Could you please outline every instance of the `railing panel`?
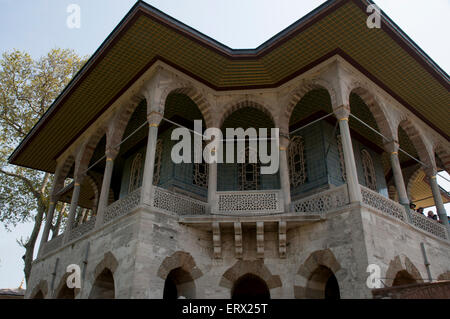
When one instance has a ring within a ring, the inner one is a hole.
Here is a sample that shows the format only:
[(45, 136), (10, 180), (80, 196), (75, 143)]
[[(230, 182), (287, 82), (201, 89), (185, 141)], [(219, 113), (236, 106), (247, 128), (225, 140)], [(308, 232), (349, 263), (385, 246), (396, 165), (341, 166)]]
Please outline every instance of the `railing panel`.
[(386, 214), (403, 221), (406, 222), (405, 216), (406, 212), (404, 207), (400, 204), (376, 192), (361, 185), (361, 189), (363, 201), (366, 204)]
[(43, 249), (43, 254), (48, 254), (48, 253), (57, 249), (61, 247), (63, 243), (64, 238), (64, 234), (60, 234), (60, 235), (45, 243)]
[(126, 214), (132, 210), (139, 205), (141, 193), (141, 188), (138, 188), (129, 194), (125, 197), (115, 202), (108, 206), (105, 212), (104, 219), (103, 223), (107, 223), (117, 218)]
[(92, 215), (91, 219), (80, 225), (79, 225), (71, 230), (69, 238), (69, 241), (71, 241), (78, 238), (94, 229), (95, 225), (96, 217)]
[(207, 203), (199, 200), (158, 187), (154, 187), (154, 196), (153, 207), (161, 209), (173, 213), (180, 215), (203, 215), (207, 214)]
[(425, 216), (421, 214), (412, 212), (411, 216), (412, 224), (418, 228), (419, 228), (432, 234), (443, 239), (447, 239), (447, 231), (445, 226), (432, 219)]
[(244, 213), (259, 214), (276, 213), (280, 213), (284, 211), (283, 199), (279, 190), (266, 190), (264, 191), (248, 191), (226, 192), (217, 192), (218, 202), (216, 207), (213, 213), (226, 214), (231, 214), (229, 215)]
[(296, 213), (302, 213), (306, 214), (311, 213), (324, 213), (330, 210), (336, 209), (344, 206), (348, 204), (349, 200), (347, 186), (346, 184), (300, 199), (292, 203), (293, 208)]

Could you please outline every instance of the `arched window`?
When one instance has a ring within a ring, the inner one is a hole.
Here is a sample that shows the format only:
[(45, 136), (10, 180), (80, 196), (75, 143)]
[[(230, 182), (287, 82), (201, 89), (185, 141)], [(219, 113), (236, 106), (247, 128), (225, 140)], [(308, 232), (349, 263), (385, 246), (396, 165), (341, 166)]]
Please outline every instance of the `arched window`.
[[(245, 162), (238, 164), (239, 190), (243, 191), (244, 190), (258, 190), (260, 181), (260, 166), (259, 162), (255, 163), (249, 163), (250, 153), (250, 149), (248, 146), (245, 150)], [(253, 153), (257, 151), (252, 150)]]
[(163, 144), (161, 139), (158, 139), (157, 142), (155, 152), (155, 162), (154, 166), (153, 183), (154, 185), (158, 185), (160, 180), (161, 163), (162, 159)]
[(371, 189), (375, 191), (377, 191), (376, 175), (372, 159), (368, 151), (366, 150), (362, 150), (361, 155), (362, 164), (363, 168), (366, 186)]
[(305, 183), (306, 179), (307, 179), (306, 168), (303, 138), (300, 136), (295, 136), (292, 140), (289, 145), (288, 153), (289, 159), (288, 158), (289, 164), (290, 182), (292, 187), (296, 187)]
[(128, 192), (131, 193), (132, 192), (141, 186), (142, 178), (142, 155), (143, 154), (139, 153), (134, 157), (131, 167), (130, 179), (129, 188)]
[(343, 149), (341, 135), (337, 135), (336, 137), (338, 149), (340, 163), (341, 175), (344, 182), (346, 182), (346, 178), (345, 163), (343, 151)]

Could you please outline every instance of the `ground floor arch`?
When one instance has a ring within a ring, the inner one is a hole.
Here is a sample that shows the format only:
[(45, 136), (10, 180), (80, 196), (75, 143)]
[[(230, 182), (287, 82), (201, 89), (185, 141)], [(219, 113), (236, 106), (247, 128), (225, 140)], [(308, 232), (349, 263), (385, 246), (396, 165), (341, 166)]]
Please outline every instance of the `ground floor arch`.
[(163, 299), (169, 300), (180, 299), (192, 299), (196, 297), (196, 289), (194, 280), (191, 274), (182, 268), (179, 267), (170, 271), (170, 272), (165, 281), (164, 289), (163, 294)]
[(115, 284), (113, 274), (109, 269), (105, 268), (96, 278), (92, 287), (89, 297), (89, 299), (115, 299)]
[(258, 276), (250, 273), (249, 273), (239, 277), (233, 286), (231, 293), (231, 299), (251, 299), (266, 300), (270, 299), (270, 293), (269, 288), (266, 282)]

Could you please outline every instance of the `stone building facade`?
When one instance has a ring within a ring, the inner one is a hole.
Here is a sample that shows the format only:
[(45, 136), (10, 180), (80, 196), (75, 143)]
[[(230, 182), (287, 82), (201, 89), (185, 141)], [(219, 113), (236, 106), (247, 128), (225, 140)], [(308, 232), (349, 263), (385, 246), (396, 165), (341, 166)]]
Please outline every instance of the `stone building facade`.
[[(162, 58), (155, 60), (123, 90), (74, 138), (65, 140), (67, 146), (55, 159), (55, 175), (50, 204), (38, 257), (33, 264), (25, 298), (225, 298), (255, 295), (264, 298), (372, 298), (371, 287), (367, 284), (369, 264), (379, 266), (381, 283), (387, 287), (446, 279), (450, 270), (450, 246), (448, 221), (443, 203), (449, 199), (437, 184), (436, 175), (440, 170), (450, 171), (450, 144), (447, 137), (421, 118), (392, 93), (359, 68), (345, 54), (334, 52), (283, 82), (267, 87), (220, 88), (206, 84), (196, 76)], [(267, 127), (280, 129), (279, 152), (280, 164), (277, 174), (263, 176), (258, 168), (265, 164), (173, 163), (170, 158), (172, 146), (171, 133), (178, 124), (193, 129), (193, 120), (202, 120), (205, 128)], [(418, 172), (422, 172), (439, 215), (440, 223), (408, 209), (416, 190)], [(346, 10), (351, 17), (354, 7), (366, 1), (329, 1), (305, 20)], [(81, 289), (69, 289), (66, 284), (68, 276), (66, 269), (71, 263), (81, 267)], [(124, 25), (135, 23), (132, 18), (148, 11), (176, 24), (144, 3), (139, 3), (127, 14)], [(402, 149), (420, 161), (411, 164)], [(90, 83), (85, 80), (75, 90)], [(448, 111), (448, 85), (445, 103)], [(302, 18), (299, 28), (306, 22)]]

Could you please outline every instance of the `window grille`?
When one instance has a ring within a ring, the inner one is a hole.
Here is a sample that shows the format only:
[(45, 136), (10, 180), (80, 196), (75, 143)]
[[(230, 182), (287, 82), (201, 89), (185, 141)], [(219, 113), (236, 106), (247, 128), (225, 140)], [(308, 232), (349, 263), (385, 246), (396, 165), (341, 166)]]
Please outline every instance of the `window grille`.
[(289, 145), (288, 152), (289, 164), (290, 182), (292, 187), (296, 187), (300, 185), (304, 184), (307, 178), (304, 145), (302, 136), (295, 136), (291, 141)]
[(367, 187), (375, 191), (377, 191), (376, 175), (372, 159), (368, 151), (366, 150), (362, 150), (361, 155), (362, 164), (363, 168), (366, 186)]

